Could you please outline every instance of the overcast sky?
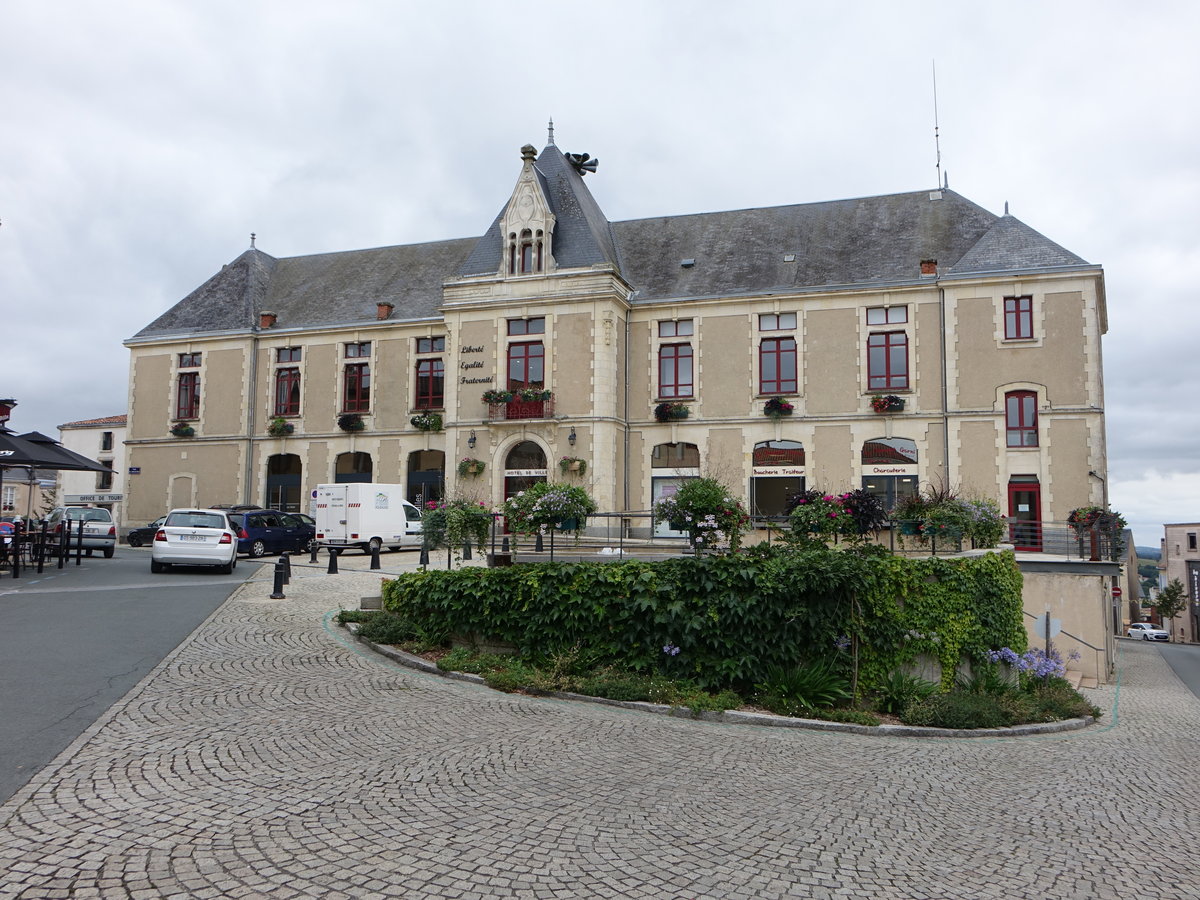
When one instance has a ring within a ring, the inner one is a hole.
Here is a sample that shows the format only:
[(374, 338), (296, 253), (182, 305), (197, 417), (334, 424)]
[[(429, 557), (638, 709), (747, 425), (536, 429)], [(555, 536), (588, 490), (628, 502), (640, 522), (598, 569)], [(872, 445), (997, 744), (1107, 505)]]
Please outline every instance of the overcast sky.
[(720, 2), (464, 3), (340, 1), (60, 2), (6, 0), (0, 10), (0, 394), (20, 401), (10, 426), (56, 435), (59, 424), (127, 411), (128, 338), (246, 249), (253, 230), (259, 249), (278, 257), (481, 235), (516, 182), (521, 144), (544, 145), (551, 115), (559, 148), (600, 157), (600, 171), (588, 183), (610, 220), (837, 199), (924, 189), (936, 184), (932, 70), (936, 63), (942, 163), (952, 189), (999, 215), (1004, 210), (1106, 271), (1109, 329), (1104, 343), (1111, 503), (1129, 518), (1138, 544), (1157, 546), (1163, 522), (1200, 522), (1200, 352), (1200, 52), (1200, 4), (1104, 2), (914, 3)]

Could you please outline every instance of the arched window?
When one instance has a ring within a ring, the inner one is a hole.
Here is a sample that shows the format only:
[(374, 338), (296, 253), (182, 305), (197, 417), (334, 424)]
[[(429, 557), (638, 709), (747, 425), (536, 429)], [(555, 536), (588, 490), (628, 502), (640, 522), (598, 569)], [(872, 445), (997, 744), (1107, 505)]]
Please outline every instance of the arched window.
[(802, 443), (790, 440), (773, 440), (756, 443), (753, 450), (752, 461), (755, 470), (750, 482), (750, 511), (752, 516), (763, 517), (778, 517), (786, 515), (789, 500), (805, 490), (805, 477), (803, 473), (805, 455)]
[(1006, 443), (1007, 447), (1039, 447), (1037, 405), (1037, 397), (1035, 392), (1026, 390), (1005, 393)]
[(444, 497), (445, 453), (439, 450), (419, 450), (411, 452), (408, 456), (407, 477), (407, 497), (410, 502), (423, 509), (427, 502)]
[(653, 448), (651, 456), (651, 468), (698, 468), (700, 464), (699, 450), (695, 444), (681, 442), (679, 443), (666, 443), (657, 445)]
[(904, 438), (880, 438), (864, 441), (861, 456), (862, 464), (867, 465), (882, 465), (913, 464), (918, 462), (918, 455), (915, 441)]
[(756, 443), (753, 450), (753, 465), (757, 467), (770, 466), (803, 466), (805, 462), (804, 448), (802, 443), (790, 440), (775, 440)]
[(368, 453), (360, 452), (339, 453), (335, 463), (335, 483), (368, 483), (372, 481), (373, 466), (371, 457)]
[(918, 453), (915, 441), (910, 439), (881, 437), (863, 442), (861, 455), (863, 469), (862, 488), (880, 498), (884, 508), (891, 511), (900, 500), (917, 495), (919, 484), (917, 475), (913, 468), (918, 461)]

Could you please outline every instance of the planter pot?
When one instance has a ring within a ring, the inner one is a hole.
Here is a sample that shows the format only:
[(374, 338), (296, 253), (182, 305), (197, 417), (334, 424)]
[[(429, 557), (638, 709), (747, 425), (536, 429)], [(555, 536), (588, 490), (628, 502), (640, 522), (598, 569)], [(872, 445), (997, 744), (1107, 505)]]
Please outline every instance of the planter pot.
[(917, 535), (918, 533), (919, 523), (912, 521), (902, 521), (899, 525), (900, 534), (905, 535)]
[(570, 519), (566, 519), (557, 524), (556, 528), (560, 531), (573, 531), (578, 530), (579, 524), (577, 519), (572, 518)]
[(581, 468), (581, 463), (577, 461), (568, 464), (568, 471), (573, 472), (579, 472)]

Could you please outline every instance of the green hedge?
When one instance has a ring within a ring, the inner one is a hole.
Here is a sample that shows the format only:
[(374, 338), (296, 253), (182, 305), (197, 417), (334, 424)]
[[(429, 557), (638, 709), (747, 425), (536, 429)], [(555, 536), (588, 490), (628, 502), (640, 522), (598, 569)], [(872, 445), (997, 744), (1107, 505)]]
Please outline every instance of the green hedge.
[[(830, 550), (798, 551), (757, 547), (745, 553), (654, 562), (590, 563), (541, 563), (491, 569), (429, 570), (406, 575), (383, 585), (384, 607), (423, 624), (427, 631), (481, 637), (514, 643), (524, 655), (537, 659), (578, 646), (601, 660), (638, 671), (661, 671), (712, 688), (750, 686), (772, 667), (788, 667), (817, 658), (830, 658), (858, 671), (860, 694), (879, 685), (890, 672), (926, 652), (942, 661), (947, 686), (962, 655), (980, 662), (988, 649), (1025, 647), (1020, 575), (1011, 552), (964, 559), (871, 557)], [(663, 653), (666, 646), (679, 648), (675, 654)]]

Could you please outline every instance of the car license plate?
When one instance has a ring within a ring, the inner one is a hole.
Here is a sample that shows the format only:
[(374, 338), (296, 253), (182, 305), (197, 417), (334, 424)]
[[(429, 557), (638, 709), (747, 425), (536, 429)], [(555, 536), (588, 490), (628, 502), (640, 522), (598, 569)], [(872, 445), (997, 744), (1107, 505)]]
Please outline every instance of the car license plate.
[(193, 535), (185, 534), (180, 536), (181, 541), (195, 542), (204, 542), (208, 539), (203, 535)]

